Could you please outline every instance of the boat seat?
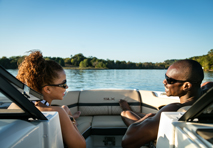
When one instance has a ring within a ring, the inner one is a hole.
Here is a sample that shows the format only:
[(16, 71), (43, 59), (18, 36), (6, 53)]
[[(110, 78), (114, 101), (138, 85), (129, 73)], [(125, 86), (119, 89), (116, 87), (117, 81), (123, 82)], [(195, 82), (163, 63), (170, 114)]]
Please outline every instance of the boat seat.
[[(131, 107), (134, 111), (140, 112), (141, 108), (141, 100), (139, 94), (136, 90), (85, 90), (80, 92), (78, 100), (78, 108), (81, 112), (81, 116), (77, 119), (78, 127), (79, 131), (83, 134), (87, 129), (92, 128), (90, 129), (117, 128), (127, 128), (122, 119), (120, 115), (120, 114), (122, 110), (120, 107), (119, 102), (120, 99), (123, 99), (129, 102)], [(70, 95), (69, 93), (68, 96)]]
[(127, 101), (133, 111), (138, 112), (149, 113), (153, 113), (158, 112), (159, 106), (163, 106), (169, 103), (179, 101), (179, 99), (174, 99), (170, 100), (169, 98), (164, 96), (160, 97), (151, 91), (124, 90), (114, 89), (113, 90), (109, 89), (91, 90), (73, 91), (69, 91), (63, 100), (53, 100), (52, 105), (67, 105), (70, 109), (71, 113), (75, 113), (77, 111), (81, 111), (80, 117), (76, 120), (78, 124), (78, 128), (81, 134), (86, 135), (88, 132), (97, 133), (97, 130), (103, 131), (104, 130), (112, 131), (117, 134), (120, 131), (113, 131), (117, 129), (122, 129), (122, 132), (126, 130), (127, 126), (124, 123), (120, 115), (122, 110), (119, 104), (119, 99), (123, 99)]
[(91, 116), (80, 116), (80, 117), (76, 119), (76, 121), (78, 125), (77, 126), (80, 133), (83, 134), (85, 132), (90, 128), (91, 128), (93, 117)]
[[(139, 94), (136, 90), (83, 90), (85, 91), (81, 91), (79, 97), (78, 108), (81, 112), (81, 116), (92, 116), (91, 129), (106, 129), (121, 128), (125, 128), (126, 130), (126, 125), (124, 124), (120, 114), (122, 110), (119, 104), (119, 100), (122, 99), (126, 100), (129, 103), (132, 110), (139, 112), (141, 111), (141, 100)], [(79, 131), (83, 131), (80, 126), (78, 126)], [(77, 121), (78, 123), (78, 118)]]
[(81, 116), (77, 119), (76, 119), (80, 133), (84, 134), (88, 129), (109, 128), (122, 128), (126, 129), (127, 128), (122, 119), (120, 115), (120, 114), (122, 110), (119, 104), (119, 100), (122, 99), (126, 100), (130, 105), (133, 111), (140, 112), (141, 112), (141, 102), (140, 95), (137, 90), (110, 90), (106, 89), (108, 90), (93, 90), (73, 91), (69, 91), (63, 100), (53, 100), (52, 105), (66, 105), (71, 109), (69, 110), (73, 113), (77, 111), (81, 111)]
[(122, 127), (126, 128), (127, 127), (122, 120), (121, 116), (95, 116), (93, 117), (92, 128), (103, 128), (107, 127), (109, 128)]
[(145, 113), (157, 113), (159, 109), (168, 104), (176, 102), (179, 103), (179, 98), (177, 97), (169, 97), (164, 94), (165, 93), (159, 92), (149, 91), (143, 90), (139, 90), (140, 96), (141, 96), (142, 106), (142, 111), (140, 112)]
[(141, 101), (139, 93), (135, 90), (85, 90), (80, 92), (79, 100), (78, 105), (82, 115), (120, 115), (120, 114), (122, 110), (119, 104), (119, 100), (122, 99), (126, 100), (129, 104), (132, 110), (137, 112), (141, 112)]

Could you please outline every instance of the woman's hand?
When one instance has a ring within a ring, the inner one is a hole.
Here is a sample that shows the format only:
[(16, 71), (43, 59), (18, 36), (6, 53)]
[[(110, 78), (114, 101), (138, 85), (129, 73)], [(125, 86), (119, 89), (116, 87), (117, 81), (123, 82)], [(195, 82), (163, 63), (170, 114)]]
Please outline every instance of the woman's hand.
[(64, 106), (61, 106), (67, 113), (69, 116), (73, 116), (74, 118), (75, 119), (76, 119), (80, 116), (81, 112), (82, 111), (78, 111), (73, 114), (71, 112), (67, 105), (62, 105)]
[(71, 112), (67, 105), (62, 105), (61, 107), (64, 109), (69, 116), (72, 116)]

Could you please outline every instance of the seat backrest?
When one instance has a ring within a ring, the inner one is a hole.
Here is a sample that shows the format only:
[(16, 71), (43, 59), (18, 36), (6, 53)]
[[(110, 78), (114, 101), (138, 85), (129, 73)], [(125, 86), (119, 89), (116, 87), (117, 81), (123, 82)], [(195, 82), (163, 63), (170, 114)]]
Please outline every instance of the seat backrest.
[(52, 105), (60, 105), (58, 106), (67, 105), (69, 107), (71, 112), (73, 113), (77, 111), (78, 111), (78, 104), (79, 96), (81, 91), (68, 91), (68, 93), (66, 95), (63, 99), (64, 100), (54, 100), (52, 101)]
[(126, 100), (129, 104), (133, 111), (140, 112), (141, 112), (141, 100), (138, 91), (134, 90), (83, 90), (85, 91), (81, 91), (79, 98), (79, 104), (78, 102), (79, 108), (80, 112), (81, 110), (81, 115), (120, 115), (121, 111), (122, 111), (120, 106), (119, 105), (119, 100), (122, 99)]
[(142, 112), (147, 114), (148, 113), (157, 113), (158, 110), (162, 107), (167, 105), (168, 104), (177, 102), (178, 104), (179, 102), (179, 98), (177, 97), (169, 97), (164, 94), (161, 92), (157, 93), (159, 92), (148, 91), (144, 90), (139, 90), (140, 96), (141, 96), (142, 104)]

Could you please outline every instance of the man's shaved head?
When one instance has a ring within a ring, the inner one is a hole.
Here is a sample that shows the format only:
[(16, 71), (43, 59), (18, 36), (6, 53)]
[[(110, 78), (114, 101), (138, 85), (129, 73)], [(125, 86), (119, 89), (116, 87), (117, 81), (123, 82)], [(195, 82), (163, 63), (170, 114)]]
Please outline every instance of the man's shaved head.
[(182, 80), (186, 80), (190, 82), (196, 82), (200, 85), (204, 77), (204, 75), (202, 67), (197, 61), (191, 60), (182, 60), (178, 61), (171, 65), (171, 69), (172, 68), (176, 69), (176, 73), (182, 77)]
[(174, 80), (176, 82), (174, 83), (168, 83), (167, 79), (164, 79), (163, 84), (164, 82), (165, 90), (167, 96), (179, 96), (181, 99), (181, 97), (186, 95), (187, 94), (189, 95), (197, 93), (200, 89), (201, 83), (204, 77), (204, 75), (202, 67), (199, 63), (193, 60), (181, 60), (172, 64), (168, 69), (166, 73), (166, 77), (167, 77)]

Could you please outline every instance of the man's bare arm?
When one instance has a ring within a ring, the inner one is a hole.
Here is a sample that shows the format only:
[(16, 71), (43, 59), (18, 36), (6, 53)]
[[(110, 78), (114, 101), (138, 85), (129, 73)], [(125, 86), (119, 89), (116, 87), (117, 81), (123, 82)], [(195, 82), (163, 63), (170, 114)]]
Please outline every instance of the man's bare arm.
[(160, 118), (161, 112), (176, 111), (181, 107), (183, 106), (182, 104), (178, 103), (172, 103), (174, 104), (170, 104), (164, 107), (160, 110), (159, 110), (157, 114), (152, 117), (149, 117), (153, 115), (151, 114), (149, 114), (149, 115), (130, 125), (125, 134), (122, 140), (122, 147), (124, 148), (128, 148), (132, 147), (136, 148), (141, 146), (147, 143), (156, 139), (157, 137), (158, 130)]

